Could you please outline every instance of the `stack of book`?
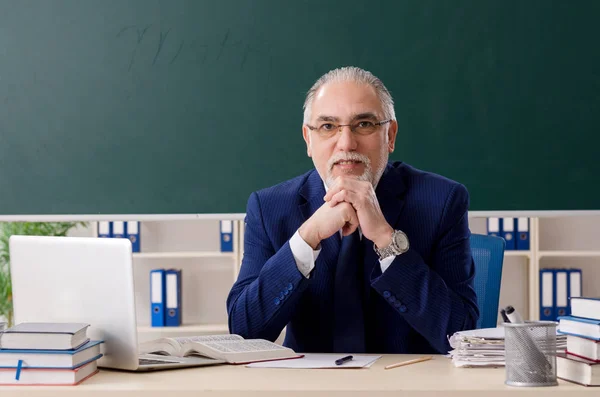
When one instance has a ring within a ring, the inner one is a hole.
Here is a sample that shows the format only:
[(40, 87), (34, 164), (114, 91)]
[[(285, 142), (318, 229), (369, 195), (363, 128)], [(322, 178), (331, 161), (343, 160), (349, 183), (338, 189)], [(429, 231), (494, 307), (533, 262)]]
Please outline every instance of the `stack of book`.
[[(487, 328), (455, 332), (449, 339), (450, 344), (453, 349), (448, 353), (455, 367), (500, 367), (505, 366), (505, 336), (504, 327), (499, 327), (495, 328)], [(557, 335), (556, 341), (557, 347), (557, 353), (564, 353), (566, 346), (566, 335)]]
[(75, 323), (21, 323), (0, 333), (0, 384), (19, 385), (75, 385), (94, 375), (98, 372), (97, 361), (102, 355), (100, 348), (101, 341), (92, 341), (86, 336), (89, 324)]
[(588, 386), (600, 386), (600, 298), (592, 298), (580, 297), (571, 299), (571, 316), (559, 317), (559, 332), (567, 335), (567, 346), (566, 353), (557, 356), (557, 376), (562, 379)]

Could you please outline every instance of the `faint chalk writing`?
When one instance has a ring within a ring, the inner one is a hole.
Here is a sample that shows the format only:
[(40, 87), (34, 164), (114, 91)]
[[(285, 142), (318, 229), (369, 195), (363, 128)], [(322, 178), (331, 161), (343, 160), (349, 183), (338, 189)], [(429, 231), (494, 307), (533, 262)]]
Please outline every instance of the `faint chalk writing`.
[(157, 59), (160, 53), (163, 46), (164, 42), (166, 39), (171, 30), (170, 27), (164, 34), (164, 36), (162, 30), (160, 33), (159, 41), (157, 51), (155, 55), (153, 60), (152, 65), (155, 65)]
[(169, 63), (169, 64), (173, 64), (181, 52), (183, 48), (184, 44), (184, 40), (182, 40), (179, 48), (175, 55)]

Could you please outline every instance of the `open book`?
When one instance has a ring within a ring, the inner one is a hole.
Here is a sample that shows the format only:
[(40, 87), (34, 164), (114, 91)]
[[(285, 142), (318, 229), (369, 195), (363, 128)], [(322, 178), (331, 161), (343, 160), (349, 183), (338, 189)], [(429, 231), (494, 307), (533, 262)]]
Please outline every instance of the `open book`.
[(220, 335), (185, 337), (169, 338), (163, 338), (147, 342), (140, 343), (140, 354), (155, 354), (181, 357), (199, 355), (222, 360), (232, 364), (239, 364), (252, 362), (296, 358), (304, 356), (296, 353), (292, 349), (284, 347), (263, 339), (245, 339), (236, 334), (232, 335)]

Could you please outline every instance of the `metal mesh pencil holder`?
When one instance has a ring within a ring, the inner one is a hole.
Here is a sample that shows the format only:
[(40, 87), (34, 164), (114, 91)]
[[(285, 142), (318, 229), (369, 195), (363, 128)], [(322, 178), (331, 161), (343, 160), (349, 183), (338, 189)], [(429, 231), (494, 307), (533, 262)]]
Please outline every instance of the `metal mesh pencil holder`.
[(506, 377), (505, 384), (512, 386), (551, 386), (558, 385), (556, 373), (556, 352), (557, 348), (556, 337), (557, 322), (543, 322), (505, 323), (505, 363)]

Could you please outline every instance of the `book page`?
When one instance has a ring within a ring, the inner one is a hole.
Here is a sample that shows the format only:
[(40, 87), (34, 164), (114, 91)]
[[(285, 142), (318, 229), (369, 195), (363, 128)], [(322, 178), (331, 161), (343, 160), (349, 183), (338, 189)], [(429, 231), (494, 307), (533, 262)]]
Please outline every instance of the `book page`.
[(213, 358), (222, 359), (230, 363), (235, 363), (274, 359), (289, 358), (298, 356), (293, 350), (276, 344), (266, 340), (258, 339), (246, 340), (241, 339), (237, 340), (226, 340), (216, 341), (194, 342), (186, 345), (186, 355), (192, 355), (196, 353)]
[(186, 343), (196, 342), (200, 342), (227, 341), (235, 341), (244, 340), (241, 336), (233, 334), (226, 334), (222, 335), (207, 335), (186, 337), (182, 337), (170, 338), (182, 345)]
[(287, 348), (265, 340), (256, 339), (246, 340), (234, 340), (212, 341), (203, 342), (202, 344), (220, 352), (227, 353), (254, 352), (260, 352), (276, 350), (290, 350)]
[(181, 342), (177, 341), (178, 338), (162, 338), (154, 340), (140, 343), (139, 348), (139, 352), (142, 354), (149, 354), (147, 353), (166, 355), (176, 356), (180, 355), (181, 351)]

